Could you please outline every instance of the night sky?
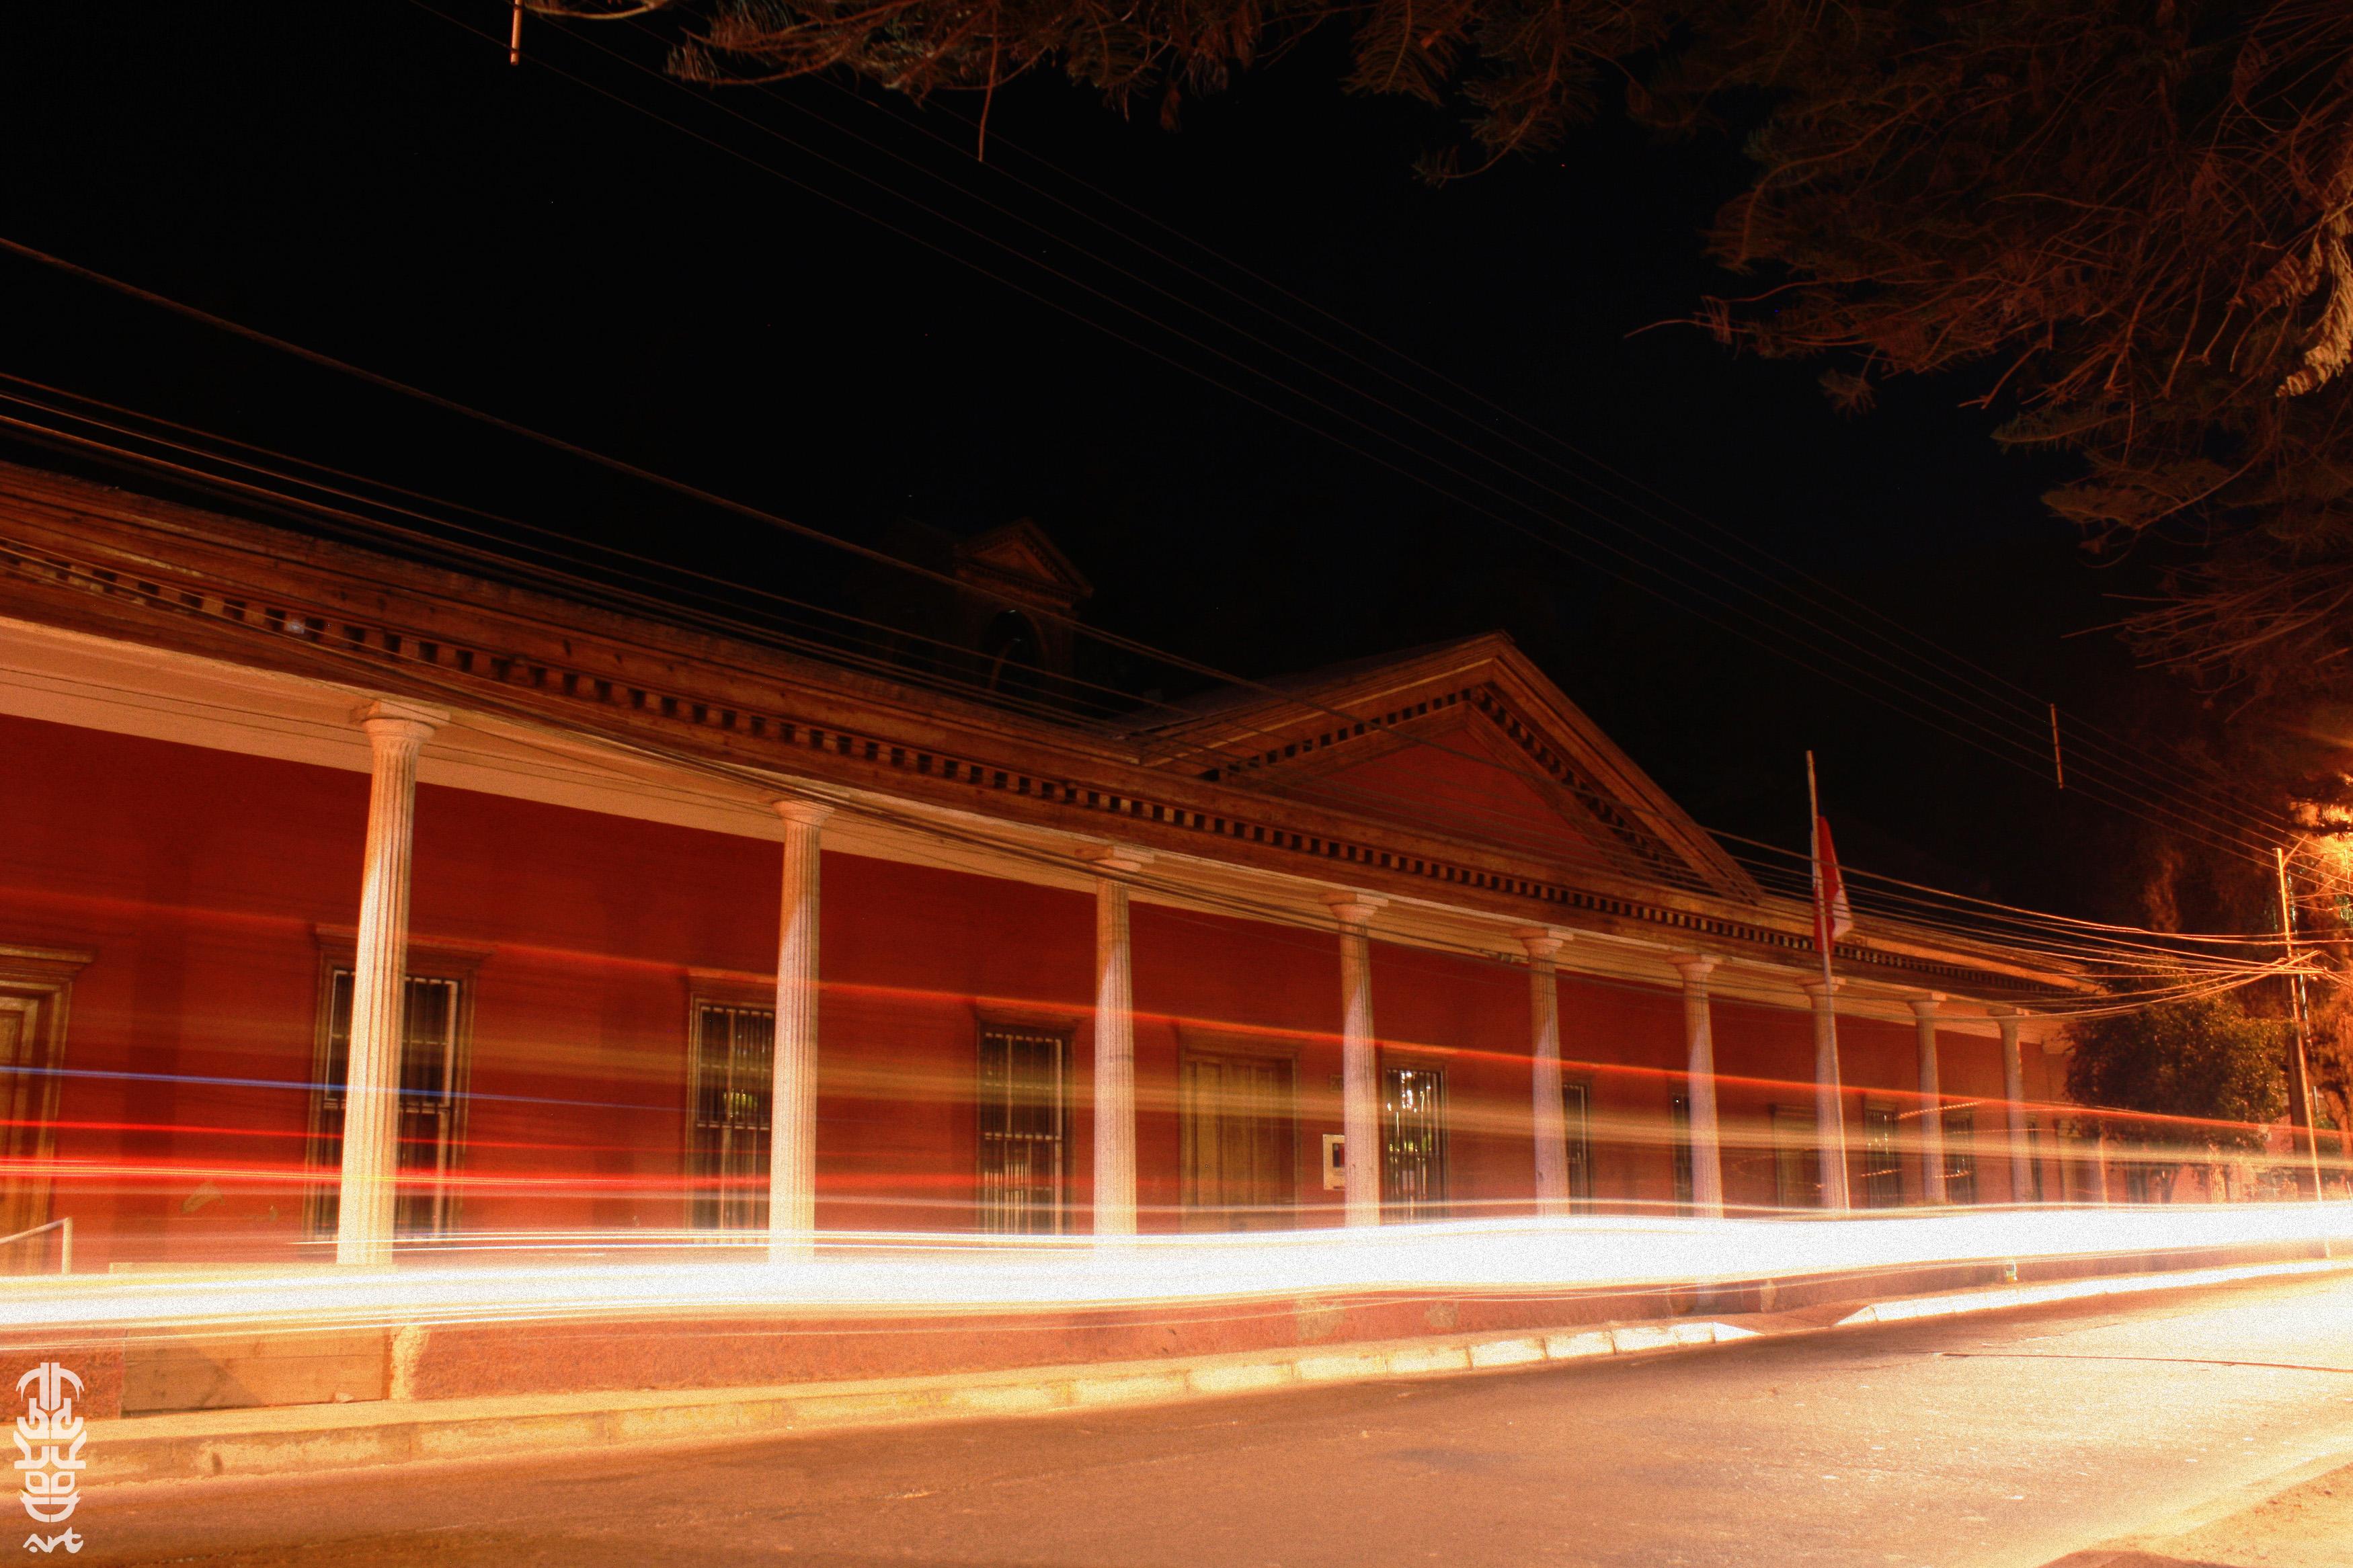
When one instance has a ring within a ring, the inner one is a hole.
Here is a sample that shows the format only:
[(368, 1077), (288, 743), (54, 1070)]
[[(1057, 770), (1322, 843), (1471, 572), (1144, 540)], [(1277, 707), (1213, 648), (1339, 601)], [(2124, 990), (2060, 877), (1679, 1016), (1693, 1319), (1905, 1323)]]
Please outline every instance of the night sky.
[[(524, 68), (504, 63), (504, 7), (487, 0), (338, 4), (13, 6), (0, 13), (2, 234), (571, 439), (856, 539), (907, 516), (960, 531), (1034, 515), (1097, 584), (1092, 622), (1224, 668), (1262, 676), (1502, 626), (1707, 826), (1796, 846), (1804, 833), (1803, 751), (1821, 752), (1827, 805), (1855, 863), (2052, 908), (2124, 915), (2134, 820), (1960, 739), (1947, 697), (1914, 683), (1896, 709), (1862, 692), (1890, 668), (1866, 649), (1791, 662), (1792, 637), (1834, 636), (1769, 606), (1753, 641), (1707, 595), (1773, 586), (1773, 575), (1669, 529), (1679, 506), (2069, 709), (2118, 726), (2171, 724), (2185, 698), (2094, 632), (2146, 577), (2089, 569), (2035, 498), (2061, 468), (1997, 450), (1963, 381), (1899, 385), (1866, 417), (1834, 415), (1807, 365), (1737, 357), (1677, 320), (1733, 280), (1706, 261), (1698, 233), (1743, 172), (1726, 141), (1668, 145), (1611, 116), (1555, 152), (1433, 189), (1410, 166), (1454, 129), (1437, 110), (1341, 93), (1332, 48), (1314, 39), (1164, 129), (1053, 80), (998, 95), (987, 165), (973, 163), (975, 100), (913, 108), (849, 83), (685, 92), (630, 65), (659, 62), (662, 39), (638, 27), (528, 25)], [(759, 524), (698, 508), (7, 258), (0, 369), (501, 512), (792, 592), (835, 592), (826, 565)], [(1301, 334), (1345, 335), (1270, 286), (1292, 290), (1428, 367), (1348, 340), (1401, 386)], [(1104, 656), (1094, 668), (1134, 689), (1184, 690), (1184, 676)], [(1440, 375), (1490, 398), (1536, 431), (1478, 412)]]

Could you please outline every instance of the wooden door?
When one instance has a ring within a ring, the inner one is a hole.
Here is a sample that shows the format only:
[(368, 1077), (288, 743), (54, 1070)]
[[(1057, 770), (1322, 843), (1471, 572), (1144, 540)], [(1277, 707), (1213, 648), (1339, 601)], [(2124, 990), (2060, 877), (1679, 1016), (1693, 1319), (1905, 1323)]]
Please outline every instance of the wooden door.
[[(95, 956), (88, 952), (0, 945), (0, 1237), (41, 1226), (51, 1219), (51, 1186), (47, 1166), (51, 1157), (72, 980)], [(0, 1272), (55, 1268), (55, 1235), (17, 1244), (0, 1256)]]
[[(19, 1147), (30, 1144), (37, 1113), (36, 1096), (40, 1086), (37, 1045), (42, 1036), (47, 995), (22, 989), (0, 993), (0, 1108), (6, 1111), (5, 1133), (0, 1133), (0, 1144), (10, 1157), (8, 1173), (0, 1180), (0, 1236), (9, 1236), (47, 1221), (47, 1184), (25, 1168)], [(40, 1250), (37, 1243), (9, 1249), (31, 1256)], [(9, 1257), (10, 1272), (19, 1259)]]
[(1189, 1231), (1287, 1228), (1295, 1222), (1295, 1142), (1292, 1108), (1292, 1066), (1287, 1060), (1253, 1057), (1195, 1055), (1182, 1060), (1180, 1124), (1183, 1226)]

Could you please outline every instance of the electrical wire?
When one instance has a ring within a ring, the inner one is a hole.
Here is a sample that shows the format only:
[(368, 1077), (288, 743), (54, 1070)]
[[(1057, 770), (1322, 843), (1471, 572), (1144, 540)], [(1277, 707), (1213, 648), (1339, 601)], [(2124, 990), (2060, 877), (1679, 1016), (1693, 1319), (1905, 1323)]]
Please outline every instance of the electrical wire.
[[(2211, 847), (2253, 859), (2262, 859), (2267, 853), (2266, 846), (2252, 837), (2234, 838), (2231, 829), (2219, 833), (2211, 826), (2193, 826), (2193, 819), (2177, 802), (2134, 796), (2129, 790), (2120, 790), (2110, 781), (2103, 780), (2093, 792), (2105, 797), (2108, 803), (2156, 822), (2159, 826), (2169, 826), (2158, 818), (2171, 817), (2171, 829), (2204, 842)], [(711, 138), (607, 88), (553, 65), (543, 58), (536, 62), (540, 68), (607, 99), (619, 103), (681, 132), (764, 170), (804, 191), (843, 206), (894, 232), (937, 250), (943, 247), (913, 236), (903, 228), (863, 209), (853, 207), (827, 193), (815, 189), (805, 181), (786, 174), (736, 149)], [(1040, 267), (1059, 279), (1082, 289), (1088, 293), (1148, 321), (1154, 320), (1149, 314), (1122, 301), (1110, 299), (1099, 290), (1087, 286), (1058, 268), (1048, 267), (1017, 248), (985, 235), (958, 220), (950, 218), (902, 192), (896, 191), (872, 176), (847, 167), (835, 159), (778, 132), (733, 110), (719, 105), (718, 111), (731, 118), (746, 123), (803, 153), (814, 156), (869, 184), (891, 193), (920, 210), (940, 218), (969, 235), (994, 245), (1024, 262)], [(1321, 429), (1302, 420), (1294, 414), (1274, 407), (1216, 377), (1207, 374), (1195, 366), (1186, 365), (1165, 353), (1152, 349), (1116, 331), (1070, 310), (1068, 306), (1055, 300), (1044, 300), (1034, 291), (972, 261), (968, 257), (958, 256), (952, 252), (944, 252), (955, 259), (1034, 300), (1039, 300), (1108, 332), (1117, 340), (1202, 377), (1221, 389), (1241, 397), (1256, 405), (1281, 416), (1336, 441), (1348, 449), (1402, 472), (1424, 484), (1433, 484), (1424, 476), (1411, 473), (1345, 438), (1334, 437), (1330, 431)], [(1947, 719), (1980, 732), (1972, 742), (1990, 751), (1997, 755), (2003, 755), (2015, 764), (2039, 771), (2043, 756), (2039, 728), (2031, 741), (2021, 741), (2012, 737), (2008, 743), (2015, 749), (2022, 749), (2031, 762), (2024, 761), (2018, 755), (2005, 753), (1998, 747), (1988, 746), (1987, 742), (2002, 740), (1999, 732), (1981, 721), (1945, 705), (1939, 709)], [(1525, 525), (1495, 512), (1486, 505), (1468, 501), (1466, 498), (1445, 490), (1442, 486), (1431, 485), (1449, 499), (1466, 505), (1504, 526), (1544, 542)], [(1859, 687), (1851, 677), (1854, 671), (1851, 666), (1842, 675), (1800, 660), (1797, 660), (1800, 666), (1820, 676), (1883, 700), (1888, 700), (1888, 692), (1872, 690), (1868, 686)], [(600, 53), (618, 60), (629, 68), (649, 76), (668, 87), (682, 91), (687, 90), (683, 85), (670, 78), (603, 46), (592, 43), (588, 46)], [(1271, 381), (1275, 379), (1255, 367), (1244, 365), (1231, 355), (1224, 353), (1190, 334), (1178, 333), (1187, 342), (1208, 351), (1227, 363)], [(1588, 535), (1579, 534), (1589, 542), (1620, 558), (1628, 564), (1638, 566), (1644, 564), (1630, 552)], [(437, 10), (423, 0), (412, 0), (418, 7), (463, 30), (479, 33), (479, 29)], [(1866, 665), (1861, 668), (1867, 679), (1891, 688), (1894, 685), (1876, 667)], [(1316, 406), (1339, 415), (1349, 422), (1370, 431), (1363, 421), (1335, 409), (1319, 400), (1311, 398)], [(1673, 595), (1663, 593), (1652, 584), (1627, 578), (1630, 582), (1673, 603)], [(1495, 491), (1499, 499), (1511, 500), (1493, 485), (1468, 475), (1462, 475), (1479, 487)], [(1737, 615), (1747, 614), (1739, 607), (1719, 598), (1713, 598), (1718, 608)], [(1588, 511), (1593, 510), (1577, 498), (1563, 495), (1558, 498)], [(1461, 474), (1453, 465), (1440, 462), (1440, 466), (1453, 473)], [(1773, 646), (1769, 638), (1751, 637), (1769, 647)], [(2079, 772), (2078, 793), (2084, 793), (2083, 777)], [(1556, 526), (1564, 526), (1557, 518), (1546, 520)], [(1788, 649), (1777, 647), (1774, 650), (1788, 657)], [(1852, 641), (1841, 634), (1834, 634), (1839, 640)], [(1624, 572), (1620, 569), (1617, 574), (1625, 577)], [(1714, 573), (1720, 580), (1724, 574)], [(1901, 708), (1902, 702), (1893, 704)]]
[[(1103, 868), (1088, 861), (877, 802), (862, 795), (803, 784), (794, 788), (863, 816), (902, 826), (933, 839), (958, 843), (1078, 878), (1100, 877)], [(2036, 1011), (2089, 1017), (2147, 1005), (2152, 1001), (2211, 994), (2295, 970), (2295, 963), (2284, 961), (2146, 991), (2127, 1000), (2073, 998), (2040, 990), (2032, 1000)], [(1154, 874), (1148, 868), (1119, 879), (1197, 907), (1261, 923), (1309, 927), (1328, 937), (1323, 926), (1282, 905), (1206, 890)], [(768, 771), (591, 730), (584, 731), (606, 748), (736, 785), (772, 791), (783, 781)], [(452, 680), (428, 667), (407, 671), (413, 682), (439, 689), (453, 705), (493, 714), (528, 731), (561, 735), (573, 729), (530, 707)], [(330, 659), (353, 663), (373, 676), (382, 669), (382, 658), (322, 643), (308, 645)], [(1489, 948), (1437, 941), (1417, 932), (1410, 944), (1448, 951), (1491, 964), (1500, 962)], [(183, 609), (174, 614), (203, 614), (253, 637), (264, 634), (246, 622)], [(241, 595), (269, 596), (262, 584), (225, 580)], [(102, 581), (90, 576), (84, 585), (98, 589)], [(38, 548), (16, 541), (23, 551)]]

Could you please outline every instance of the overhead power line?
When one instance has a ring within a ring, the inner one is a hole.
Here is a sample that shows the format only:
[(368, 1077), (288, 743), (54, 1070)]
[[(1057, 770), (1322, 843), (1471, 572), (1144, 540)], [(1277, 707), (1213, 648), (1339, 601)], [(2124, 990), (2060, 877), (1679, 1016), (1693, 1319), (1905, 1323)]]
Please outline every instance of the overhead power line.
[[(85, 268), (73, 268), (70, 264), (60, 264), (93, 280), (103, 281), (111, 286), (123, 288), (125, 291), (147, 300), (152, 303), (180, 310), (183, 314), (192, 315), (200, 320), (204, 320), (214, 325), (238, 331), (251, 339), (294, 353), (321, 365), (355, 374), (380, 386), (410, 395), (422, 397), (429, 403), (451, 412), (463, 414), (468, 416), (485, 419), (497, 427), (551, 446), (558, 449), (590, 461), (600, 462), (609, 468), (615, 468), (645, 481), (662, 485), (677, 492), (702, 502), (717, 505), (743, 515), (755, 517), (767, 523), (786, 528), (806, 537), (816, 538), (832, 546), (848, 549), (864, 553), (870, 557), (882, 562), (896, 569), (908, 570), (908, 563), (875, 552), (865, 551), (846, 542), (792, 522), (755, 509), (746, 507), (695, 487), (672, 480), (633, 465), (627, 464), (595, 452), (586, 447), (554, 437), (544, 436), (511, 422), (470, 409), (451, 400), (427, 393), (392, 379), (364, 371), (331, 357), (301, 348), (283, 340), (240, 327), (237, 324), (206, 313), (181, 307), (159, 295), (117, 284), (111, 279), (105, 279)], [(1090, 629), (1081, 628), (1087, 631), (1087, 635), (1095, 636), (1108, 646), (1118, 647), (1144, 657), (1151, 658), (1168, 664), (1175, 668), (1187, 668), (1194, 673), (1207, 675), (1213, 678), (1230, 681), (1236, 679), (1196, 662), (1184, 659), (1158, 649), (1149, 648), (1140, 644), (1125, 639), (1119, 639), (1093, 632)], [(2175, 831), (2182, 831), (2194, 837), (2201, 837), (2221, 847), (2229, 841), (2216, 837), (2213, 829), (2199, 829), (2192, 821), (2182, 817), (2177, 811), (2175, 821), (2169, 825)], [(707, 142), (711, 140), (659, 115), (656, 115), (605, 89), (582, 81), (582, 85), (588, 87), (603, 95), (649, 114), (661, 122)], [(1655, 567), (1639, 561), (1629, 552), (1620, 549), (1618, 552), (1623, 559), (1630, 569), (1657, 571)], [(34, 252), (31, 247), (19, 245), (13, 242), (0, 241), (19, 253), (56, 263), (58, 258), (47, 257), (44, 253)], [(727, 148), (721, 144), (712, 142), (713, 146), (721, 146), (721, 150), (749, 162), (773, 174), (778, 174), (772, 168), (748, 158), (739, 151)], [(1672, 597), (1652, 582), (1641, 581), (1641, 584), (1652, 593), (1660, 593), (1662, 597)], [(1477, 503), (1472, 503), (1473, 510), (1493, 517), (1496, 516), (1493, 510)], [(1877, 697), (1882, 700), (1889, 700), (1886, 691), (1882, 690), (1866, 693)], [(1441, 487), (1432, 487), (1451, 499), (1462, 500)], [(1498, 517), (1497, 521), (1505, 521), (1507, 524), (1526, 531), (1523, 525)], [(2137, 814), (2147, 816), (2152, 815), (2144, 803)], [(1800, 667), (1816, 668), (1818, 673), (1829, 673), (1815, 667), (1807, 665), (1799, 658)], [(1843, 681), (1850, 689), (1860, 689), (1851, 679)], [(577, 82), (582, 79), (559, 70), (558, 75), (565, 75)], [(1426, 476), (1415, 475), (1421, 482), (1428, 483)], [(2242, 853), (2246, 846), (2242, 840), (2239, 846)], [(1953, 714), (1947, 710), (1947, 717), (1967, 717)], [(1719, 598), (1714, 601), (1723, 606), (1725, 602)], [(1034, 298), (1038, 297), (1033, 291), (1025, 290)], [(1715, 573), (1718, 579), (1724, 578), (1722, 573)], [(1875, 679), (1879, 672), (1872, 670), (1872, 674)], [(1296, 417), (1287, 412), (1284, 417)], [(868, 214), (861, 214), (860, 216), (872, 216)], [(1018, 284), (1008, 284), (1013, 287), (1019, 288)], [(1482, 759), (1492, 764), (1492, 759)], [(998, 281), (1008, 281), (999, 277)], [(997, 274), (988, 273), (994, 278)], [(1735, 606), (1724, 605), (1728, 609)], [(1400, 472), (1408, 471), (1399, 468)], [(1398, 466), (1390, 463), (1393, 468)]]
[[(1317, 433), (1366, 458), (1400, 472), (1453, 501), (1540, 542), (1552, 542), (1542, 531), (1557, 531), (1603, 553), (1603, 569), (1673, 604), (1694, 595), (1723, 616), (1733, 617), (1727, 627), (1767, 647), (1818, 676), (1919, 717), (1920, 696), (1881, 666), (1889, 654), (1885, 638), (1867, 644), (1848, 629), (1792, 613), (1788, 605), (1777, 601), (1786, 579), (1793, 575), (1831, 595), (1840, 593), (1770, 557), (1752, 544), (1707, 523), (1721, 537), (1734, 540), (1751, 555), (1770, 562), (1780, 573), (1770, 595), (1678, 552), (1675, 558), (1727, 587), (1736, 598), (1683, 582), (1682, 596), (1641, 574), (1663, 570), (1633, 550), (1600, 538), (1554, 515), (1534, 512), (1535, 524), (1496, 510), (1494, 505), (1519, 506), (1521, 500), (1452, 462), (1409, 447), (1413, 456), (1436, 464), (1452, 477), (1492, 492), (1493, 503), (1474, 500), (1362, 445), (1356, 438), (1340, 436), (1288, 409), (1271, 405), (1227, 381), (1093, 319), (934, 240), (926, 239), (869, 209), (860, 207), (648, 107), (625, 95), (542, 58), (537, 63), (545, 70), (763, 171), (797, 187), (971, 268), (1028, 297), (1071, 314), (1123, 342), (1161, 359), (1252, 404)], [(950, 226), (955, 231), (1145, 323), (1173, 332), (1185, 343), (1208, 353), (1229, 367), (1274, 384), (1378, 440), (1382, 434), (1320, 395), (1304, 392), (1166, 321), (1150, 310), (1118, 299), (1024, 250), (947, 214), (866, 171), (852, 168), (831, 154), (790, 137), (724, 104), (716, 104), (681, 83), (605, 45), (584, 38), (577, 40), (591, 49), (783, 144), (807, 160), (815, 160)], [(1896, 647), (1905, 663), (1920, 667), (1907, 671), (1907, 679), (1926, 679), (1942, 696), (1925, 704), (1954, 726), (1946, 731), (2021, 769), (2039, 773), (2047, 756), (2039, 732), (2046, 704), (2021, 694), (2007, 707), (2031, 713), (2035, 723), (2017, 728), (2018, 712), (1989, 707), (1989, 694), (1974, 680), (1957, 692), (1944, 678), (1952, 667), (1980, 669), (1928, 642), (1872, 607), (1841, 594), (1849, 613), (1883, 626), (1896, 628), (1926, 651)], [(2268, 855), (2270, 839), (2262, 834), (2247, 832), (2242, 819), (2221, 816), (2203, 799), (2204, 790), (2186, 801), (2179, 795), (2153, 795), (2138, 786), (2147, 758), (2085, 789), (2080, 782), (2077, 789), (2171, 830), (2246, 859), (2259, 860)], [(1461, 441), (1383, 399), (1371, 396), (1325, 368), (1310, 364), (1292, 353), (1145, 279), (984, 196), (976, 196), (987, 209), (1076, 250), (1079, 254), (1154, 290), (1158, 295), (1298, 363), (1325, 380), (1367, 397), (1377, 407), (1407, 419), (1422, 431), (1459, 447)], [(1583, 498), (1566, 494), (1505, 465), (1494, 465), (1491, 455), (1477, 454), (1481, 461), (1498, 468), (1510, 479), (1539, 485), (1560, 502), (1622, 530), (1630, 526), (1599, 511)], [(954, 184), (944, 175), (904, 158), (802, 105), (791, 104), (794, 109), (853, 137), (862, 144), (944, 184)], [(1792, 654), (1787, 636), (1776, 639), (1772, 626), (1778, 619), (1792, 619), (1831, 645), (1802, 641), (1799, 644), (1828, 663), (1813, 662)], [(413, 0), (423, 10), (467, 31), (481, 31), (421, 0)], [(1645, 519), (1655, 526), (1664, 521), (1654, 510)], [(1698, 515), (1678, 508), (1698, 521)]]

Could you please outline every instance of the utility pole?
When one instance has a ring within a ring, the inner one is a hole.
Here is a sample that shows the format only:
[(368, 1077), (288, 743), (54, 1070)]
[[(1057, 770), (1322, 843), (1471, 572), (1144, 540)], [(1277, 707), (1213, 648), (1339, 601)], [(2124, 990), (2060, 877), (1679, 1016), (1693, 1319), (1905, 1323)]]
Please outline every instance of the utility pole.
[[(2288, 1082), (2292, 1143), (2300, 1131), (2304, 1142), (2308, 1176), (2315, 1200), (2326, 1198), (2320, 1173), (2316, 1128), (2314, 1123), (2306, 1042), (2307, 1022), (2305, 992), (2301, 975), (2291, 971), (2287, 976), (2295, 1032), (2289, 1063)], [(2284, 954), (2292, 967), (2295, 959), (2293, 900), (2284, 848), (2274, 848)]]
[(1806, 752), (1810, 815), (1809, 830), (1810, 858), (1813, 871), (1812, 902), (1816, 944), (1820, 957), (1821, 977), (1815, 1006), (1817, 1156), (1823, 1209), (1846, 1212), (1851, 1203), (1835, 1016), (1836, 981), (1831, 964), (1835, 935), (1824, 878), (1830, 875), (1823, 859), (1821, 822), (1813, 752)]

